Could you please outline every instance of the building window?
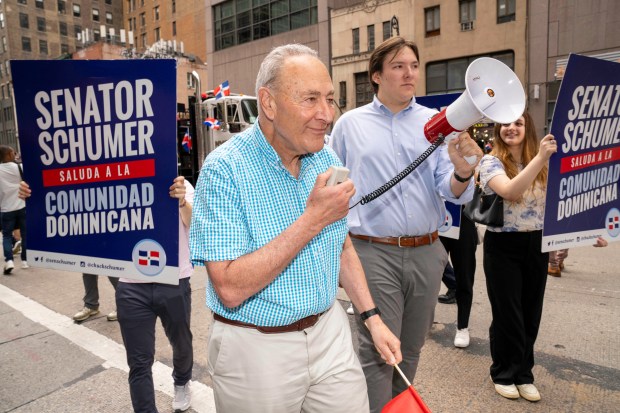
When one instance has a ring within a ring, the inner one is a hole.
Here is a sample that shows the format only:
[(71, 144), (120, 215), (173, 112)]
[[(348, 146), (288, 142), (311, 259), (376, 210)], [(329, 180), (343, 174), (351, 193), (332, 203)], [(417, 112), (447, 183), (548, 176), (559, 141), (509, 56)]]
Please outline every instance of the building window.
[(317, 23), (318, 16), (317, 0), (229, 0), (213, 6), (213, 19), (215, 50), (220, 50), (240, 44), (296, 29)]
[(0, 28), (4, 28), (5, 27), (5, 23), (4, 14), (3, 12), (0, 12)]
[(136, 9), (135, 0), (128, 0), (129, 6), (129, 11), (131, 12), (135, 10)]
[(175, 36), (177, 35), (177, 28), (176, 21), (173, 21), (172, 24), (172, 35)]
[(96, 42), (100, 40), (101, 38), (101, 34), (99, 29), (93, 29), (93, 37), (92, 41)]
[(58, 0), (57, 3), (58, 13), (61, 14), (66, 14), (66, 1), (64, 0)]
[(426, 95), (436, 94), (455, 93), (465, 91), (465, 74), (469, 64), (480, 57), (486, 56), (494, 58), (502, 62), (512, 69), (514, 69), (514, 53), (511, 51), (491, 54), (471, 56), (464, 58), (453, 59), (445, 61), (428, 63), (426, 67)]
[(425, 31), (427, 37), (431, 36), (435, 36), (440, 34), (440, 6), (435, 6), (430, 8), (425, 9)]
[(74, 25), (74, 32), (76, 39), (80, 40), (80, 38), (82, 30), (81, 26), (76, 25), (75, 27)]
[(172, 12), (172, 13), (176, 13), (176, 1), (174, 0), (172, 0), (171, 4)]
[(45, 32), (46, 30), (46, 23), (45, 18), (41, 17), (37, 17), (37, 30), (41, 32)]
[(460, 23), (466, 23), (473, 22), (476, 18), (476, 0), (459, 0), (460, 19)]
[(158, 27), (154, 29), (155, 37), (155, 41), (159, 41), (161, 39), (161, 35), (160, 28)]
[(360, 107), (373, 101), (374, 91), (368, 77), (368, 72), (364, 71), (366, 72), (355, 73), (355, 79), (356, 101), (356, 107)]
[(359, 28), (356, 28), (352, 29), (352, 53), (355, 54), (359, 54), (360, 50), (359, 39)]
[(368, 46), (367, 50), (372, 52), (375, 48), (375, 26), (373, 25), (368, 25), (367, 28), (367, 46)]
[(134, 19), (130, 18), (129, 17), (128, 22), (129, 31), (131, 31), (135, 30), (135, 28), (133, 24), (133, 20)]
[(2, 39), (2, 44), (3, 52), (7, 52), (8, 47), (7, 40), (6, 36), (3, 36)]
[(27, 4), (27, 0), (17, 0), (17, 3), (20, 4), (26, 5)]
[(340, 81), (339, 84), (339, 104), (340, 108), (342, 108), (346, 107), (347, 99), (347, 94), (346, 81)]
[(153, 10), (153, 17), (155, 21), (158, 21), (160, 19), (159, 6), (155, 6)]
[(516, 7), (515, 4), (515, 0), (497, 0), (497, 24), (513, 21), (516, 19), (515, 12)]
[(63, 43), (60, 48), (61, 48), (61, 52), (62, 54), (66, 54), (69, 53), (69, 47), (68, 45)]
[(391, 37), (391, 23), (390, 21), (386, 21), (382, 23), (383, 35), (382, 40), (383, 38), (383, 42)]
[(145, 13), (141, 13), (140, 16), (140, 25), (141, 27), (145, 27), (146, 26), (146, 22)]
[(22, 50), (27, 52), (31, 52), (31, 39), (28, 37), (22, 37)]
[(99, 10), (93, 8), (92, 11), (92, 20), (97, 22), (101, 20), (100, 19)]
[(106, 12), (106, 24), (113, 24), (113, 16), (111, 12)]
[(48, 44), (46, 40), (39, 40), (39, 50), (40, 54), (45, 55), (49, 54), (48, 53)]
[(142, 34), (141, 35), (141, 40), (140, 38), (142, 48), (146, 48), (147, 47), (146, 34), (144, 33)]
[(111, 5), (112, 4), (112, 0), (105, 0), (105, 4)]
[(29, 28), (29, 17), (28, 15), (24, 13), (20, 13), (19, 16), (20, 27), (25, 29)]
[(35, 0), (35, 7), (40, 9), (44, 9), (44, 1), (42, 0)]
[(67, 23), (63, 22), (59, 22), (59, 31), (60, 35), (65, 36), (69, 35), (68, 34), (68, 32)]
[(79, 4), (73, 4), (73, 16), (76, 17), (80, 17), (81, 15), (81, 8)]

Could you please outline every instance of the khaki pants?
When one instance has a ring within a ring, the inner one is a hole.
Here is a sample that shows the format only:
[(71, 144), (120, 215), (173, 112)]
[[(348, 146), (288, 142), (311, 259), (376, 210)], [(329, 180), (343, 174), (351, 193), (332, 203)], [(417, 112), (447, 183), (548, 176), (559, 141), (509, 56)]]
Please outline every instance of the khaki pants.
[(316, 325), (304, 331), (274, 334), (264, 334), (254, 329), (239, 327), (215, 321), (208, 344), (208, 371), (212, 377), (216, 408), (219, 413), (297, 413), (301, 412), (332, 413), (361, 413), (369, 411), (366, 383), (360, 364), (354, 352), (348, 319), (340, 304), (336, 302), (320, 319)]

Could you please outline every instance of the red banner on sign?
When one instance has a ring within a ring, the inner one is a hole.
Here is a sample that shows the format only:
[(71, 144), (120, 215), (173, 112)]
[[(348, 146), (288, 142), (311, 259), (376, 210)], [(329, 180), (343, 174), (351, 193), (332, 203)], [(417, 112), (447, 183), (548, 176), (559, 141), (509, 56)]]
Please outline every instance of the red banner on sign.
[(577, 155), (566, 157), (561, 160), (560, 173), (564, 173), (602, 164), (616, 161), (620, 159), (620, 147), (616, 147), (614, 148), (609, 148), (593, 152), (583, 153)]
[(76, 167), (62, 168), (43, 171), (43, 186), (46, 187), (83, 184), (97, 182), (140, 178), (155, 176), (155, 159), (144, 160), (103, 164), (88, 165)]

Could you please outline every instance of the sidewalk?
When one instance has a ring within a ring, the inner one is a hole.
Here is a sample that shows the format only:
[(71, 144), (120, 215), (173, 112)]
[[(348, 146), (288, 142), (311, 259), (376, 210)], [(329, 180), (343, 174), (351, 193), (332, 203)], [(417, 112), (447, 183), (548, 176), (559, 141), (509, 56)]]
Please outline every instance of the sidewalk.
[[(0, 376), (3, 382), (0, 388), (0, 412), (65, 412), (69, 411), (86, 412), (132, 412), (127, 381), (128, 370), (124, 346), (84, 326), (75, 323), (69, 317), (59, 314), (0, 284)], [(157, 360), (153, 367), (157, 407), (160, 412), (170, 411), (173, 396), (171, 375), (172, 369)], [(193, 408), (188, 412), (201, 413), (215, 412), (212, 389), (196, 381), (192, 384)]]
[[(424, 348), (414, 385), (433, 412), (490, 412), (494, 413), (551, 412), (616, 412), (620, 403), (620, 261), (620, 242), (603, 249), (583, 248), (571, 249), (562, 278), (549, 277), (542, 324), (536, 347), (536, 382), (544, 398), (540, 403), (530, 403), (522, 399), (511, 401), (496, 395), (488, 378), (489, 358), (488, 327), (491, 319), (482, 266), (481, 247), (478, 252), (478, 265), (470, 325), (472, 344), (466, 349), (456, 349), (453, 343), (457, 306), (438, 304), (433, 328)], [(0, 276), (0, 412), (132, 412), (128, 388), (125, 354), (117, 322), (107, 322), (105, 315), (114, 309), (113, 289), (107, 280), (100, 279), (100, 314), (80, 324), (73, 323), (71, 316), (80, 309), (83, 290), (80, 274), (34, 268), (23, 270), (18, 265), (12, 276)], [(206, 272), (198, 267), (192, 279), (192, 325), (195, 358), (192, 413), (215, 412), (206, 365), (207, 342), (212, 321), (205, 304)], [(158, 323), (154, 372), (158, 408), (161, 413), (172, 411), (171, 349)], [(339, 303), (347, 307), (346, 295), (339, 293)], [(350, 316), (354, 337), (357, 332)]]

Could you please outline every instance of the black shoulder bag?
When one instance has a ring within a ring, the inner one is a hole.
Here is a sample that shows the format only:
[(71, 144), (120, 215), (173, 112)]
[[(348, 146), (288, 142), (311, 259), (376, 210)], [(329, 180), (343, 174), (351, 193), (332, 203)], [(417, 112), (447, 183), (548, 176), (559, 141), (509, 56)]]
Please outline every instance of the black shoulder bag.
[(496, 194), (487, 195), (483, 194), (483, 191), (478, 182), (475, 184), (473, 199), (464, 206), (463, 212), (469, 219), (475, 222), (489, 226), (496, 227), (501, 227), (504, 225), (503, 206), (503, 198)]

